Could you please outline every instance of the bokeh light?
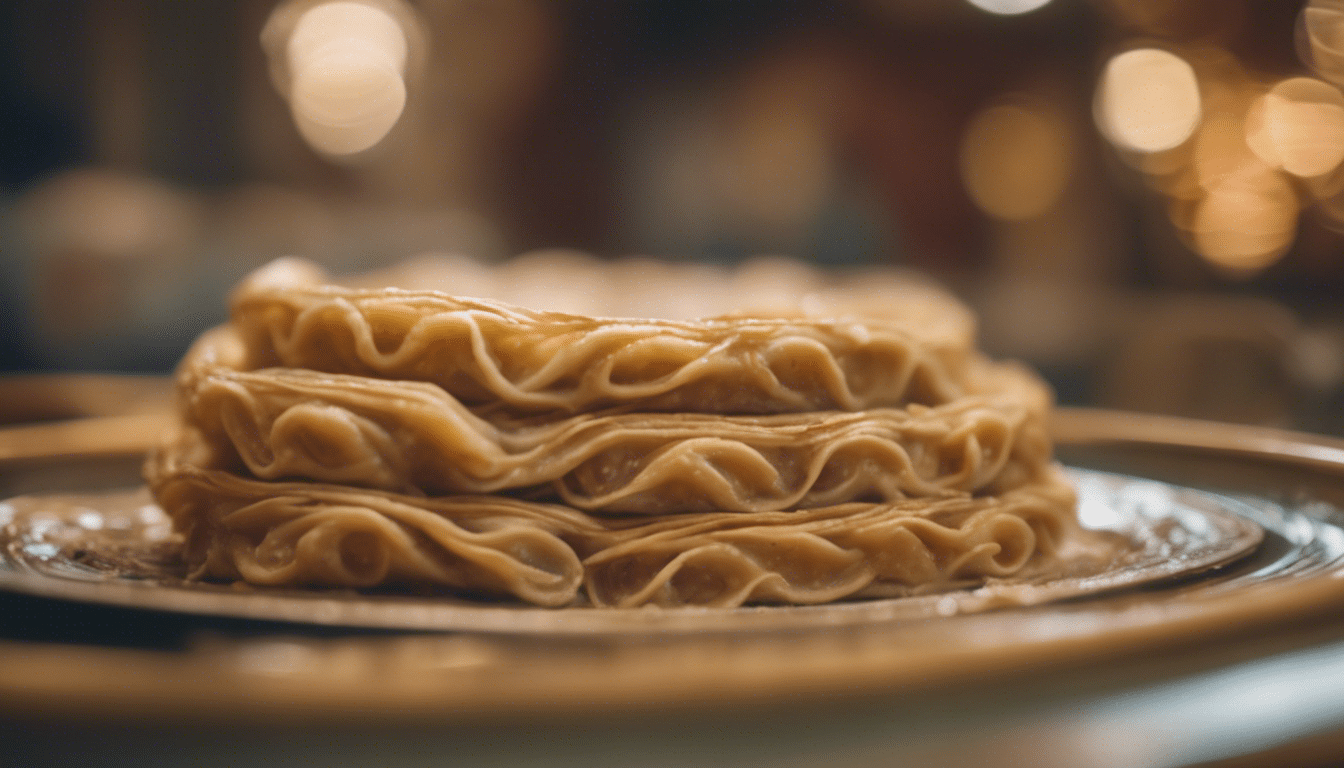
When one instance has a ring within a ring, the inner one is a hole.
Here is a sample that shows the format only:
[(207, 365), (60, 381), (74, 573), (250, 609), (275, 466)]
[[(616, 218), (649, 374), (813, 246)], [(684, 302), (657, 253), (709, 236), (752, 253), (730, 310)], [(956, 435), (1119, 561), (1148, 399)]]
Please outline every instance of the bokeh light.
[(1296, 237), (1302, 203), (1289, 174), (1311, 177), (1327, 175), (1344, 160), (1344, 95), (1320, 80), (1294, 77), (1268, 89), (1224, 49), (1213, 45), (1184, 51), (1184, 56), (1149, 48), (1132, 50), (1111, 59), (1101, 80), (1095, 104), (1096, 121), (1111, 141), (1127, 152), (1152, 187), (1166, 198), (1168, 216), (1188, 247), (1228, 277), (1247, 278), (1273, 264), (1287, 252)]
[(1335, 83), (1344, 83), (1344, 3), (1339, 0), (1310, 0), (1299, 16), (1297, 41), (1299, 57), (1320, 76)]
[(1300, 77), (1282, 81), (1255, 101), (1251, 107), (1246, 120), (1246, 142), (1259, 158), (1271, 166), (1300, 177), (1314, 177), (1324, 175), (1335, 169), (1344, 159), (1344, 95), (1335, 87), (1318, 79)]
[(337, 155), (351, 154), (370, 148), (383, 139), (399, 119), (407, 101), (404, 74), (408, 48), (405, 30), (394, 16), (383, 9), (362, 3), (341, 1), (319, 4), (302, 13), (290, 34), (286, 48), (290, 78), (288, 95), (295, 122), (305, 139), (319, 151)]
[(1251, 179), (1273, 174), (1273, 168), (1252, 152), (1245, 139), (1244, 115), (1236, 111), (1221, 109), (1208, 116), (1194, 138), (1191, 165), (1199, 190), (1206, 192), (1218, 187), (1226, 180), (1232, 177)]
[(990, 13), (1001, 15), (1019, 15), (1039, 9), (1050, 2), (1050, 0), (967, 0), (974, 6)]
[(1105, 67), (1097, 93), (1095, 113), (1099, 127), (1112, 142), (1125, 149), (1148, 153), (1170, 149), (1181, 144), (1195, 131), (1202, 114), (1198, 81), (1190, 64), (1174, 54), (1160, 49), (1145, 48), (1128, 51), (1112, 58)]
[(1194, 139), (1190, 159), (1194, 190), (1184, 204), (1172, 206), (1173, 222), (1186, 232), (1191, 249), (1231, 277), (1248, 277), (1276, 262), (1290, 247), (1296, 235), (1300, 205), (1295, 190), (1286, 175), (1251, 149), (1247, 142), (1249, 113), (1254, 102), (1255, 87), (1249, 79), (1230, 78), (1209, 86), (1206, 115)]
[(1232, 272), (1247, 273), (1260, 270), (1275, 262), (1291, 245), (1296, 231), (1298, 208), (1296, 196), (1287, 180), (1281, 174), (1270, 174), (1230, 176), (1211, 189), (1195, 210), (1191, 233), (1195, 249), (1211, 262)]
[(1067, 124), (1057, 112), (1044, 108), (1013, 104), (1002, 104), (983, 110), (971, 122), (963, 138), (960, 157), (961, 173), (968, 192), (976, 204), (987, 213), (999, 219), (1022, 220), (1034, 218), (1045, 213), (1055, 204), (1070, 178), (1073, 162), (1073, 142)]

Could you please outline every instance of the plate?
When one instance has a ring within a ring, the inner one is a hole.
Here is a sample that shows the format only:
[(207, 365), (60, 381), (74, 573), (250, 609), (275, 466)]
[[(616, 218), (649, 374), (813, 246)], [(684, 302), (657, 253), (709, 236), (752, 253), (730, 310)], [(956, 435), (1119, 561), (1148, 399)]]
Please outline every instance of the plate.
[[(806, 702), (814, 722), (830, 722), (816, 708), (856, 715), (877, 701), (915, 713), (935, 707), (975, 724), (963, 698), (968, 691), (1012, 707), (1026, 685), (1072, 697), (1083, 679), (1098, 687), (1282, 652), (1344, 635), (1338, 616), (1344, 608), (1344, 442), (1300, 434), (1109, 412), (1063, 410), (1057, 425), (1058, 445), (1080, 486), (1083, 522), (1095, 529), (1124, 528), (1144, 542), (1137, 560), (1042, 582), (989, 585), (989, 591), (802, 608), (761, 607), (727, 611), (570, 611), (502, 606), (429, 605), (422, 599), (369, 594), (270, 594), (176, 583), (152, 569), (171, 566), (171, 543), (159, 517), (133, 495), (124, 501), (129, 519), (84, 518), (73, 507), (135, 483), (138, 461), (122, 434), (93, 422), (78, 427), (23, 427), (22, 439), (0, 440), (0, 497), (64, 495), (72, 508), (35, 532), (33, 510), (9, 507), (0, 605), (19, 606), (0, 627), (0, 712), (221, 721), (463, 725), (463, 735), (484, 718), (596, 716), (665, 713)], [(108, 564), (66, 548), (77, 529), (120, 535), (132, 548), (159, 541), (165, 558), (137, 576), (125, 561)], [(26, 612), (61, 616), (59, 643), (42, 643), (19, 631)], [(136, 643), (94, 645), (95, 624), (115, 625)], [(1182, 565), (1164, 571), (1155, 560), (1164, 547), (1183, 554)], [(139, 641), (158, 632), (177, 638), (159, 645)], [(995, 590), (1008, 590), (1005, 603), (990, 598)]]
[(143, 490), (99, 494), (26, 496), (0, 502), (0, 587), (28, 594), (138, 608), (241, 618), (380, 629), (588, 635), (640, 633), (778, 631), (820, 627), (861, 626), (944, 617), (1041, 604), (1193, 576), (1249, 555), (1264, 538), (1253, 508), (1226, 497), (1132, 477), (1075, 469), (1070, 476), (1079, 494), (1081, 531), (1046, 571), (993, 580), (979, 587), (893, 598), (850, 601), (811, 606), (757, 606), (729, 609), (686, 607), (625, 610), (585, 607), (551, 609), (512, 604), (484, 604), (440, 596), (423, 597), (350, 591), (252, 589), (182, 580), (179, 538), (172, 533), (169, 520)]

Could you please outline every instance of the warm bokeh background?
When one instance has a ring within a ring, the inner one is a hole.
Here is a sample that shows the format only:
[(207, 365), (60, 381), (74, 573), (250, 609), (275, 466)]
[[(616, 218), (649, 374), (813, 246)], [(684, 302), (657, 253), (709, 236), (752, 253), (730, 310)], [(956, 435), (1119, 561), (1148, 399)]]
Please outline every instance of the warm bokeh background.
[(822, 0), (360, 0), (382, 19), (359, 16), (347, 36), (377, 38), (384, 23), (404, 48), (398, 58), (360, 48), (371, 140), (393, 127), (372, 149), (344, 155), (361, 137), (322, 128), (323, 70), (302, 70), (289, 38), (317, 0), (8, 0), (0, 9), (0, 371), (168, 371), (194, 334), (223, 316), (225, 291), (244, 272), (281, 254), (304, 253), (345, 272), (435, 251), (493, 260), (542, 247), (730, 262), (755, 254), (788, 254), (826, 265), (912, 265), (940, 277), (981, 311), (986, 346), (1036, 363), (1056, 385), (1062, 401), (1344, 433), (1344, 94), (1344, 3), (1337, 0)]

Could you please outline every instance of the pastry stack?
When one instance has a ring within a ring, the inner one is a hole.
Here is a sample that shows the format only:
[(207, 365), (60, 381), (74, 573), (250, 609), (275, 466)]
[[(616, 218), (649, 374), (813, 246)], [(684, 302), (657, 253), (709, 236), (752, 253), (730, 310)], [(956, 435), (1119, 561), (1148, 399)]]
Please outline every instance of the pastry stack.
[[(192, 577), (273, 586), (405, 589), (472, 599), (515, 599), (542, 606), (813, 604), (848, 598), (894, 596), (962, 587), (1046, 564), (1075, 526), (1073, 494), (1053, 462), (1045, 426), (1051, 395), (1036, 377), (1018, 366), (991, 362), (974, 348), (974, 320), (965, 307), (937, 288), (885, 271), (836, 278), (789, 263), (768, 262), (721, 274), (664, 265), (605, 265), (571, 258), (552, 270), (560, 293), (602, 306), (702, 309), (707, 295), (743, 302), (708, 319), (633, 319), (526, 309), (498, 299), (460, 297), (479, 288), (480, 278), (454, 287), (452, 264), (432, 265), (438, 291), (405, 274), (383, 278), (409, 287), (371, 287), (371, 277), (335, 284), (309, 261), (281, 259), (247, 278), (232, 295), (231, 321), (199, 338), (178, 370), (180, 429), (146, 463), (149, 486), (184, 537)], [(507, 298), (509, 280), (491, 286)]]

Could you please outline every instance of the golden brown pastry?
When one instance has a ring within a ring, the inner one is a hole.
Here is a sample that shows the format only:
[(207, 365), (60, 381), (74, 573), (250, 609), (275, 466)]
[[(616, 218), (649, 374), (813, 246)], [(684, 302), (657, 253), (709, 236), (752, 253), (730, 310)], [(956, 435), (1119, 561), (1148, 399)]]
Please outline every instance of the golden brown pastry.
[(532, 311), (492, 301), (454, 297), (440, 292), (347, 288), (325, 284), (309, 265), (283, 259), (249, 278), (234, 295), (231, 321), (242, 342), (244, 369), (284, 367), (433, 383), (467, 405), (494, 403), (525, 411), (583, 410), (637, 402), (642, 409), (730, 413), (766, 413), (946, 402), (961, 395), (971, 346), (971, 324), (960, 321), (961, 306), (917, 293), (888, 307), (880, 324), (868, 317), (736, 316), (693, 321), (617, 319)]
[(972, 332), (964, 307), (940, 293), (893, 282), (887, 303), (871, 288), (826, 286), (808, 272), (810, 294), (766, 317), (760, 309), (698, 321), (618, 320), (537, 311), (425, 290), (351, 288), (327, 284), (311, 264), (285, 259), (249, 278), (234, 295), (232, 323), (201, 338), (179, 368), (182, 431), (147, 463), (147, 478), (159, 501), (188, 537), (187, 557), (196, 576), (278, 585), (438, 587), (463, 596), (503, 595), (553, 607), (585, 599), (599, 605), (801, 603), (941, 588), (1013, 573), (1034, 559), (1048, 558), (1073, 526), (1073, 496), (1054, 466), (1044, 426), (1050, 394), (1029, 372), (987, 361), (969, 345)]

